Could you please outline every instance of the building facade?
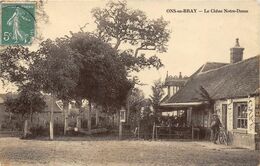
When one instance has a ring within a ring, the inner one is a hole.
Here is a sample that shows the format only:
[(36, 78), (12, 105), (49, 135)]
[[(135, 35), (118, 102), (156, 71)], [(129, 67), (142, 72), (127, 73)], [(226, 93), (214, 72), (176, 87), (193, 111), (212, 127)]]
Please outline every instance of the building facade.
[(237, 38), (235, 46), (230, 49), (230, 63), (208, 62), (201, 66), (186, 82), (182, 89), (181, 89), (167, 100), (161, 103), (161, 108), (162, 108), (174, 111), (179, 110), (185, 110), (187, 117), (187, 124), (191, 126), (199, 127), (201, 130), (208, 131), (210, 130), (210, 126), (212, 115), (213, 113), (217, 113), (223, 126), (227, 131), (229, 135), (229, 143), (236, 146), (245, 147), (252, 149), (259, 149), (260, 127), (259, 102), (259, 60), (260, 56), (256, 56), (245, 60), (243, 60), (243, 52), (244, 48), (240, 47), (238, 39)]

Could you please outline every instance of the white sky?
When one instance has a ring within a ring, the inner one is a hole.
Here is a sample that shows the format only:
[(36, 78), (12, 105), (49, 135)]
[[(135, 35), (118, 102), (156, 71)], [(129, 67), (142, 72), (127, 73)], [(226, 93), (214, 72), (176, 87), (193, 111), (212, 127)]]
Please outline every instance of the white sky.
[[(194, 72), (203, 64), (208, 61), (213, 62), (229, 62), (230, 48), (235, 45), (235, 39), (240, 38), (240, 45), (245, 48), (244, 55), (244, 59), (260, 54), (260, 3), (254, 0), (234, 1), (194, 1), (181, 1), (165, 0), (161, 1), (149, 0), (144, 0), (140, 1), (134, 0), (129, 0), (128, 4), (130, 8), (139, 9), (145, 11), (149, 18), (156, 18), (163, 16), (165, 20), (171, 21), (168, 28), (172, 31), (167, 53), (157, 54), (162, 60), (164, 67), (157, 71), (156, 69), (146, 70), (138, 73), (140, 80), (149, 85), (141, 87), (147, 96), (151, 93), (150, 87), (154, 80), (160, 78), (164, 79), (167, 71), (172, 75), (177, 75), (181, 72), (185, 75), (190, 75)], [(47, 24), (40, 27), (45, 38), (53, 38), (62, 36), (67, 34), (71, 31), (75, 32), (79, 31), (79, 27), (83, 25), (87, 22), (89, 27), (86, 30), (92, 31), (95, 27), (90, 11), (95, 7), (104, 7), (107, 1), (87, 0), (83, 1), (65, 1), (49, 1), (45, 7), (51, 21)], [(168, 9), (196, 9), (200, 10), (207, 9), (237, 9), (248, 10), (250, 13), (216, 14), (213, 13), (209, 14), (202, 13), (192, 14), (185, 13), (181, 14), (169, 13), (165, 11)], [(150, 52), (151, 56), (156, 52)]]

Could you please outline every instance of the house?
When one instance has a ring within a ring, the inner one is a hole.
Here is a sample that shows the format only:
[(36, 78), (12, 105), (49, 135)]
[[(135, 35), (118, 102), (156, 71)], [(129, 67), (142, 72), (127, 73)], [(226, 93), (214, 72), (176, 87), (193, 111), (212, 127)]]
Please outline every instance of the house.
[[(189, 77), (185, 76), (183, 77), (180, 71), (179, 76), (175, 75), (175, 76), (168, 75), (168, 70), (167, 73), (164, 83), (163, 88), (165, 92), (166, 90), (166, 95), (161, 101), (161, 103), (165, 103), (174, 95), (182, 88), (183, 88), (187, 81), (188, 81)], [(171, 112), (171, 110), (167, 111), (167, 108), (164, 108), (161, 114), (166, 116), (171, 114), (174, 115), (178, 115), (180, 111), (178, 110), (174, 112)]]
[[(33, 114), (32, 121), (33, 125), (36, 126), (48, 127), (49, 126), (51, 111), (51, 109), (53, 109), (54, 121), (54, 126), (64, 127), (63, 126), (64, 120), (63, 115), (63, 111), (58, 102), (58, 100), (49, 95), (44, 95), (44, 100), (46, 104), (46, 106), (42, 112), (38, 113), (37, 112)], [(53, 100), (55, 101), (53, 104)]]
[(3, 126), (3, 122), (6, 116), (8, 116), (8, 115), (5, 111), (4, 102), (5, 98), (5, 94), (0, 94), (0, 130), (1, 130)]
[[(174, 111), (179, 110), (184, 110), (187, 117), (187, 124), (191, 126), (195, 126), (205, 130), (209, 130), (211, 118), (213, 113), (217, 113), (221, 121), (223, 126), (228, 132), (229, 140), (232, 145), (254, 149), (259, 149), (260, 145), (260, 117), (259, 113), (260, 109), (259, 94), (259, 83), (260, 79), (259, 72), (259, 55), (245, 60), (243, 60), (243, 52), (244, 48), (240, 47), (238, 38), (236, 44), (231, 50), (230, 57), (230, 63), (206, 63), (199, 68), (188, 80), (183, 87), (174, 95), (160, 104), (161, 108)], [(213, 101), (211, 105), (209, 101)]]
[[(40, 128), (48, 131), (51, 114), (53, 108), (54, 129), (56, 134), (63, 134), (64, 130), (64, 121), (65, 113), (64, 115), (63, 105), (62, 101), (54, 97), (54, 98), (50, 95), (44, 94), (44, 100), (46, 104), (45, 108), (40, 112), (36, 112), (29, 116), (28, 122), (31, 127), (36, 128)], [(6, 112), (5, 109), (4, 102), (8, 96), (13, 98), (17, 97), (17, 94), (11, 93), (5, 94), (0, 94), (0, 131), (21, 131), (23, 128), (22, 122), (23, 123), (25, 118), (21, 118), (21, 115), (14, 114)], [(67, 124), (68, 126), (67, 130), (73, 129), (77, 127), (83, 130), (87, 129), (88, 103), (87, 101), (83, 102), (82, 109), (79, 109), (75, 101), (71, 101), (68, 106), (67, 119)], [(106, 113), (102, 112), (102, 107), (92, 103), (91, 120), (92, 124), (92, 128), (100, 128), (108, 123), (108, 117)]]
[[(21, 123), (20, 122), (21, 118), (5, 111), (4, 101), (5, 101), (7, 97), (17, 97), (17, 94), (13, 93), (8, 93), (4, 94), (0, 94), (0, 131), (3, 130), (16, 130), (19, 128), (21, 129), (20, 124), (18, 128), (14, 127)], [(38, 113), (34, 113), (30, 122), (37, 126), (47, 127), (49, 125), (50, 115), (50, 111), (52, 107), (52, 97), (48, 95), (45, 95), (44, 98), (46, 105), (45, 109), (42, 112)], [(57, 125), (62, 125), (63, 123), (63, 118), (62, 114), (63, 112), (56, 102), (55, 102), (53, 107), (54, 111), (54, 123)]]

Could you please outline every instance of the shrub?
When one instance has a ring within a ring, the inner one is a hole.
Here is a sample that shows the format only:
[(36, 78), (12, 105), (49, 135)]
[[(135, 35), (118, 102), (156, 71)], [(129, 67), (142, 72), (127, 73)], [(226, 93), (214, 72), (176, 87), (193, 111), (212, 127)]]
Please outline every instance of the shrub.
[(29, 131), (31, 132), (31, 136), (28, 136), (34, 138), (38, 136), (48, 136), (49, 134), (48, 128), (46, 128), (42, 126), (39, 126), (35, 127), (31, 127)]
[(63, 135), (64, 133), (64, 124), (54, 124), (54, 135)]

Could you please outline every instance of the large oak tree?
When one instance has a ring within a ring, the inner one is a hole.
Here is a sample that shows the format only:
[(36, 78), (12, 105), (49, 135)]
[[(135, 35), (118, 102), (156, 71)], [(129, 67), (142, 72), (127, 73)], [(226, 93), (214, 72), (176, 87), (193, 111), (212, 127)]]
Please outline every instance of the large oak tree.
[(97, 27), (97, 34), (105, 41), (111, 43), (115, 43), (114, 48), (119, 51), (120, 45), (124, 43), (128, 43), (135, 48), (133, 49), (122, 50), (123, 54), (122, 55), (123, 60), (130, 71), (138, 71), (146, 67), (154, 67), (159, 68), (163, 65), (160, 60), (157, 56), (152, 56), (148, 58), (144, 57), (144, 53), (140, 53), (140, 51), (156, 51), (161, 53), (166, 52), (168, 40), (171, 32), (166, 28), (169, 23), (162, 18), (153, 19), (149, 19), (143, 11), (135, 9), (128, 8), (126, 1), (122, 1), (116, 2), (111, 1), (107, 3), (105, 8), (95, 8), (92, 10), (92, 14), (95, 20)]

